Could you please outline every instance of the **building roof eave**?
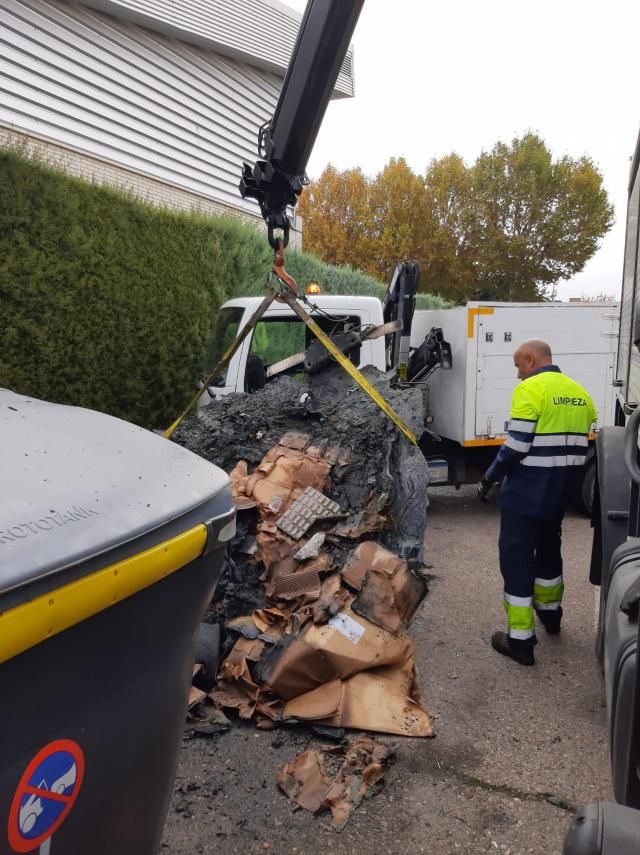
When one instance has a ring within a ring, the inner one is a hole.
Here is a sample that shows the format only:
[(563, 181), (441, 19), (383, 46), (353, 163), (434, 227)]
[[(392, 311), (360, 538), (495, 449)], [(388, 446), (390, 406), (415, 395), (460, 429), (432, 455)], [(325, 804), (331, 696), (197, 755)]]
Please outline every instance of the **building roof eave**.
[[(137, 0), (83, 0), (83, 5), (181, 41), (195, 45), (284, 78), (302, 16), (278, 0), (241, 0), (246, 7), (246, 20), (239, 20), (237, 9), (238, 3), (231, 0), (216, 0), (205, 3), (200, 0)], [(353, 96), (353, 48), (349, 47), (332, 98), (339, 99)]]

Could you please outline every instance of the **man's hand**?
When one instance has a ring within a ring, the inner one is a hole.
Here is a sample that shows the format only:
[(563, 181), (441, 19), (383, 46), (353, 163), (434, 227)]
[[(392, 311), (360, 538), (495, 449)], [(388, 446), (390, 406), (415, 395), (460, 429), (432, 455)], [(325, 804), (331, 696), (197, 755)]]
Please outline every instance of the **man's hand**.
[(489, 480), (486, 476), (483, 476), (477, 485), (477, 493), (480, 500), (485, 503), (489, 501), (489, 494), (493, 486), (493, 482)]

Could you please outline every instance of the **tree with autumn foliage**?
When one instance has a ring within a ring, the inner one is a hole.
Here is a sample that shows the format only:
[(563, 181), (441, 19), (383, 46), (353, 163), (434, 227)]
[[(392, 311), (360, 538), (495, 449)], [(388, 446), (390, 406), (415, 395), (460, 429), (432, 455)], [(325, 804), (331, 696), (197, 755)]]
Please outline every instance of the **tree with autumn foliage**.
[(613, 223), (613, 214), (600, 173), (588, 157), (554, 159), (542, 139), (531, 132), (507, 144), (499, 142), (469, 167), (455, 153), (430, 162), (424, 176), (416, 175), (403, 158), (393, 159), (374, 178), (367, 178), (358, 168), (341, 172), (330, 166), (303, 195), (299, 208), (304, 219), (304, 247), (329, 263), (357, 266), (376, 276), (385, 276), (398, 259), (413, 258), (421, 264), (421, 289), (460, 301), (471, 299), (534, 300), (546, 296), (553, 285), (581, 271)]
[(325, 168), (319, 181), (313, 183), (305, 190), (298, 210), (303, 218), (305, 249), (317, 255), (327, 263), (337, 265), (348, 264), (371, 272), (366, 263), (370, 235), (369, 184), (361, 169), (353, 169), (340, 172), (330, 165)]
[(462, 159), (458, 155), (452, 154), (431, 163), (426, 172), (424, 183), (427, 210), (426, 227), (428, 247), (421, 260), (421, 285), (426, 291), (446, 294), (449, 299), (460, 301), (472, 298), (476, 284), (475, 253), (470, 239), (474, 223), (474, 209), (471, 176)]
[(420, 261), (425, 257), (426, 221), (426, 199), (422, 179), (414, 174), (404, 159), (400, 158), (391, 160), (369, 184), (368, 204), (370, 236), (367, 244), (367, 271), (384, 279), (389, 271), (389, 259), (398, 260), (410, 258)]

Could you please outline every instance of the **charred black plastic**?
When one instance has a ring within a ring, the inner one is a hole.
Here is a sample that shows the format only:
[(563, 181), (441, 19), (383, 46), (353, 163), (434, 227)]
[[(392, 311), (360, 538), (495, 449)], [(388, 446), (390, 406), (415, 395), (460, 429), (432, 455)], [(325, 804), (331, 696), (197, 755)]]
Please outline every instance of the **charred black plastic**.
[(249, 354), (247, 358), (245, 377), (245, 392), (252, 393), (265, 387), (266, 382), (266, 370), (262, 359), (256, 354)]
[[(305, 354), (304, 367), (305, 371), (311, 374), (315, 373), (319, 371), (331, 362), (333, 358), (319, 341), (314, 340), (307, 349)], [(362, 343), (362, 336), (356, 331), (347, 331), (330, 337), (338, 349), (346, 355), (348, 355), (359, 349)], [(357, 359), (352, 359), (353, 362), (357, 364)]]
[[(95, 573), (195, 529), (208, 532), (202, 553), (161, 580), (13, 656), (0, 665), (0, 757), (0, 812), (6, 819), (19, 779), (38, 750), (60, 738), (77, 742), (85, 756), (84, 782), (71, 812), (52, 838), (52, 852), (103, 855), (150, 855), (157, 852), (170, 799), (193, 664), (195, 638), (202, 613), (210, 601), (223, 561), (226, 541), (233, 535), (234, 513), (228, 478), (221, 470), (167, 440), (122, 421), (92, 411), (46, 403), (0, 390), (0, 469), (0, 615), (45, 594), (54, 602), (62, 587), (79, 579), (89, 583)], [(8, 853), (5, 834), (0, 835), (0, 854)]]
[(286, 207), (295, 205), (307, 180), (306, 167), (363, 4), (365, 0), (309, 0), (272, 120), (260, 129), (258, 145), (260, 158), (253, 167), (245, 162), (239, 188), (242, 196), (257, 200), (268, 228), (270, 244), (275, 248), (274, 229), (283, 229), (286, 247), (290, 223)]

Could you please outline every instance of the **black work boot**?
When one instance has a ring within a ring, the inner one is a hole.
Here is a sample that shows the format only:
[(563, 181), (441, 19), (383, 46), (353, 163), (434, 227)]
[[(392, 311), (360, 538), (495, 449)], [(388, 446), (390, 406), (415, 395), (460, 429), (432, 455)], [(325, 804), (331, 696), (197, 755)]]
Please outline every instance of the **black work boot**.
[(535, 662), (533, 651), (533, 647), (512, 647), (507, 633), (501, 631), (497, 631), (492, 635), (491, 642), (492, 648), (499, 653), (512, 659), (520, 665), (529, 666), (533, 666)]
[(561, 631), (561, 622), (563, 613), (562, 606), (554, 610), (536, 610), (537, 616), (546, 631), (547, 634), (552, 635), (558, 635)]

